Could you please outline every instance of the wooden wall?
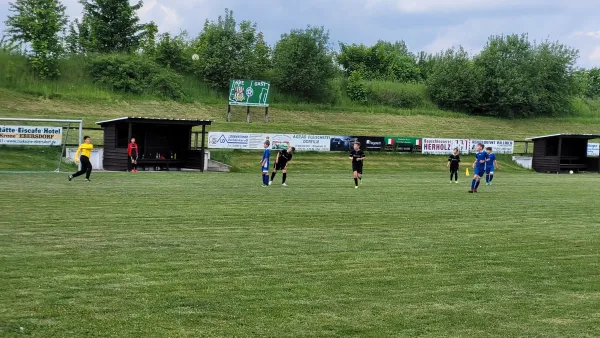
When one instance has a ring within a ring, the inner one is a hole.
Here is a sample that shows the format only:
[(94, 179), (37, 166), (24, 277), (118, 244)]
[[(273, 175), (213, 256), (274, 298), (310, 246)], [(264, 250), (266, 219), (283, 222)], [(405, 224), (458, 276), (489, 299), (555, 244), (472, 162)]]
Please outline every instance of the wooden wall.
[(185, 168), (201, 170), (203, 169), (202, 157), (202, 153), (200, 150), (194, 151), (196, 150), (191, 150), (187, 152), (187, 159), (186, 163)]
[(547, 139), (540, 139), (534, 141), (534, 148), (532, 164), (532, 168), (537, 172), (545, 173), (546, 172), (559, 172), (560, 168), (560, 160), (559, 156), (546, 156), (547, 146)]

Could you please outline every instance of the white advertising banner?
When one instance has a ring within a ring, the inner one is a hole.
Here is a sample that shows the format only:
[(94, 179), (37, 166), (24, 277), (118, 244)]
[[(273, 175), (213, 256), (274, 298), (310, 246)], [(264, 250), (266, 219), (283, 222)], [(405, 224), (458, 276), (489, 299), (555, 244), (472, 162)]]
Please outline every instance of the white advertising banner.
[(34, 126), (22, 126), (0, 125), (0, 145), (11, 145), (34, 146), (57, 146), (62, 144), (62, 127)]
[(477, 144), (482, 143), (487, 147), (492, 147), (494, 153), (503, 154), (514, 154), (514, 141), (510, 140), (470, 140), (470, 153), (476, 153), (476, 148)]
[(209, 132), (208, 137), (208, 148), (219, 149), (236, 149), (257, 150), (264, 149), (263, 144), (269, 134), (246, 133), (226, 132)]
[(453, 139), (431, 138), (423, 138), (422, 143), (422, 153), (424, 154), (443, 155), (452, 154), (454, 148), (459, 148), (461, 154), (468, 154), (470, 148), (469, 144), (470, 144), (469, 140), (465, 139)]
[(588, 157), (596, 157), (600, 156), (600, 143), (588, 143), (587, 154)]
[(283, 134), (241, 133), (223, 132), (209, 132), (208, 139), (208, 147), (214, 149), (235, 149), (258, 150), (264, 149), (263, 144), (267, 137), (271, 143), (271, 149), (277, 150), (286, 148), (290, 146), (296, 147), (298, 151), (330, 151), (331, 136), (327, 135), (305, 135)]
[(297, 151), (330, 151), (331, 141), (332, 136), (326, 135), (292, 135), (291, 141), (292, 141), (291, 145), (295, 147)]

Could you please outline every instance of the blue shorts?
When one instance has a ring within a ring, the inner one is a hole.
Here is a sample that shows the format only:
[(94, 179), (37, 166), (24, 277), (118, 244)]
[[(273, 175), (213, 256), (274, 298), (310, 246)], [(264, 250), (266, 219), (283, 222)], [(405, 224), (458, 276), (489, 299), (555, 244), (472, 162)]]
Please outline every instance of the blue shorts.
[(487, 173), (485, 174), (491, 174), (489, 173), (493, 174), (494, 172), (494, 168), (486, 168), (485, 172)]
[(476, 175), (480, 177), (483, 177), (485, 173), (485, 171), (486, 171), (484, 167), (476, 167), (474, 171), (474, 175)]
[(262, 167), (261, 171), (264, 173), (267, 172), (268, 174), (269, 170), (269, 167), (267, 166), (263, 167)]

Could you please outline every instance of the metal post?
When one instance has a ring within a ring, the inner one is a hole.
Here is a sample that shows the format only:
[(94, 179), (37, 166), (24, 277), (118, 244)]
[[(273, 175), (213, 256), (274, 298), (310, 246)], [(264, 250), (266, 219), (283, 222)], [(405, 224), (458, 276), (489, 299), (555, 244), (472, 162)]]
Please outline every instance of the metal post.
[(267, 107), (269, 106), (265, 107), (265, 123), (268, 123), (269, 119), (268, 113), (269, 107)]
[(194, 150), (197, 150), (198, 148), (198, 132), (195, 132), (194, 148)]
[(527, 141), (523, 142), (525, 143), (524, 148), (524, 153), (527, 154), (528, 154), (528, 146), (529, 142)]
[(82, 142), (83, 144), (83, 121), (80, 121), (79, 126), (79, 146)]
[(246, 120), (247, 118), (247, 123), (250, 123), (250, 106), (247, 106), (247, 113)]
[(227, 122), (230, 122), (231, 120), (231, 105), (228, 105), (227, 118)]
[(205, 160), (205, 135), (206, 125), (203, 124), (202, 127), (201, 147), (201, 172), (204, 172)]

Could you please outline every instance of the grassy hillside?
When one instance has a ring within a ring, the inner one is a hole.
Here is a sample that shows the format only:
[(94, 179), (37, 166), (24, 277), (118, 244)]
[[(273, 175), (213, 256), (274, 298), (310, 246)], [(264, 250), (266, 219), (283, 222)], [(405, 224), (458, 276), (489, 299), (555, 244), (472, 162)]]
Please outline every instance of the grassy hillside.
[(173, 102), (144, 100), (96, 99), (49, 99), (0, 88), (0, 116), (8, 117), (55, 118), (84, 118), (86, 127), (94, 127), (96, 121), (124, 116), (140, 116), (213, 119), (215, 123), (209, 130), (217, 131), (278, 132), (323, 134), (388, 135), (426, 137), (462, 137), (479, 138), (518, 139), (538, 135), (566, 132), (583, 132), (587, 133), (600, 132), (600, 115), (592, 112), (587, 116), (567, 118), (545, 118), (505, 120), (488, 117), (480, 117), (431, 109), (396, 109), (370, 110), (365, 107), (351, 111), (328, 106), (298, 105), (291, 107), (273, 106), (270, 110), (270, 123), (263, 123), (264, 111), (258, 108), (252, 109), (252, 124), (245, 124), (245, 109), (241, 108), (234, 109), (233, 120), (230, 124), (226, 122), (226, 104), (177, 103)]

